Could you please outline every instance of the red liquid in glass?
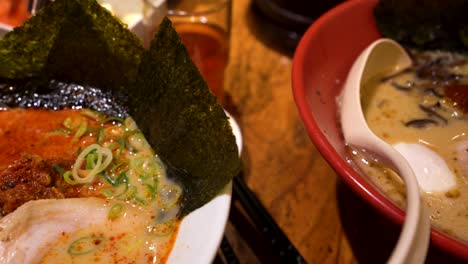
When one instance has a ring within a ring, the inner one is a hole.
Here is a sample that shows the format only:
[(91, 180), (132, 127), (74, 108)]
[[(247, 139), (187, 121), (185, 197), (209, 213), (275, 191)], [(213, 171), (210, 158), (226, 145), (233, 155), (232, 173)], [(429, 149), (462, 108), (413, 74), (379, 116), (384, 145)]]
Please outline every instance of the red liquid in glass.
[(225, 67), (226, 67), (228, 60), (228, 52), (229, 48), (228, 37), (223, 29), (215, 25), (196, 23), (175, 23), (174, 26), (176, 30), (179, 34), (191, 57), (194, 62), (207, 82), (212, 92), (217, 96), (218, 100), (222, 103), (224, 99), (223, 87)]
[(24, 21), (30, 17), (30, 15), (27, 11), (27, 7), (28, 1), (26, 0), (0, 0), (0, 23), (6, 24), (12, 26), (17, 26), (21, 25)]

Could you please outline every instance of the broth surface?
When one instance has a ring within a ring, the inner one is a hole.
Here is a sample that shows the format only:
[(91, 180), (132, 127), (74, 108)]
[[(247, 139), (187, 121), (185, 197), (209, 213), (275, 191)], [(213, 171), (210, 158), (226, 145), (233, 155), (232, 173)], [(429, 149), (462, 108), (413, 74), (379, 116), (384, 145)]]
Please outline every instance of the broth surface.
[[(0, 204), (4, 217), (0, 221), (0, 238), (4, 236), (16, 238), (14, 244), (8, 243), (13, 239), (0, 240), (0, 262), (5, 261), (7, 254), (11, 256), (34, 255), (33, 263), (165, 263), (172, 248), (180, 222), (177, 217), (179, 207), (178, 202), (183, 189), (166, 177), (164, 165), (151, 148), (131, 118), (123, 120), (87, 110), (4, 109), (0, 111), (0, 175), (11, 178), (1, 180)], [(47, 238), (40, 242), (28, 242), (29, 233), (39, 226), (43, 229), (51, 228)], [(21, 252), (23, 240), (26, 244), (37, 243), (38, 252)], [(24, 160), (39, 164), (43, 171), (27, 167), (29, 163)], [(45, 183), (35, 182), (37, 175), (45, 173)], [(17, 175), (19, 171), (33, 171), (26, 175)], [(17, 264), (25, 259), (13, 259)], [(104, 164), (108, 157), (112, 157), (108, 164)], [(31, 194), (24, 197), (24, 190)], [(15, 227), (24, 224), (24, 229)], [(56, 198), (71, 198), (62, 200)]]
[[(434, 56), (423, 59), (444, 61), (439, 68), (429, 70), (441, 72), (446, 75), (439, 77), (434, 74), (430, 77), (424, 75), (427, 68), (418, 64), (411, 70), (390, 78), (376, 77), (363, 86), (362, 106), (370, 128), (381, 138), (392, 145), (400, 142), (409, 143), (419, 143), (431, 149), (443, 158), (455, 176), (457, 184), (455, 188), (446, 192), (425, 193), (426, 199), (430, 209), (433, 224), (448, 234), (453, 235), (468, 242), (468, 181), (467, 160), (460, 156), (460, 150), (467, 147), (468, 120), (465, 113), (456, 107), (455, 103), (444, 95), (444, 89), (450, 85), (464, 83), (464, 74), (468, 74), (468, 69), (463, 58), (445, 54), (425, 54), (417, 56)], [(383, 166), (359, 150), (353, 150), (354, 160), (377, 186), (397, 204), (401, 207), (405, 206), (405, 190), (404, 183), (394, 172)]]

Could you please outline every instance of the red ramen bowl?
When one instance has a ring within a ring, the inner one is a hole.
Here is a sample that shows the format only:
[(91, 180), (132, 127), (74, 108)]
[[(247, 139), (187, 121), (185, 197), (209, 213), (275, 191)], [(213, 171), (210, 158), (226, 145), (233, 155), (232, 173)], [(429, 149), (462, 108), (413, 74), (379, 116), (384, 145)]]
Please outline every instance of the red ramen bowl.
[[(301, 117), (312, 141), (323, 156), (349, 186), (367, 201), (394, 221), (402, 224), (405, 216), (404, 211), (394, 204), (363, 176), (346, 161), (348, 155), (339, 124), (338, 112), (336, 98), (342, 88), (350, 67), (361, 51), (380, 36), (373, 17), (373, 9), (378, 0), (353, 0), (344, 2), (325, 14), (313, 23), (303, 36), (298, 46), (293, 60), (292, 79), (293, 94)], [(449, 253), (468, 260), (468, 245), (435, 229), (432, 229), (432, 240), (433, 244)]]

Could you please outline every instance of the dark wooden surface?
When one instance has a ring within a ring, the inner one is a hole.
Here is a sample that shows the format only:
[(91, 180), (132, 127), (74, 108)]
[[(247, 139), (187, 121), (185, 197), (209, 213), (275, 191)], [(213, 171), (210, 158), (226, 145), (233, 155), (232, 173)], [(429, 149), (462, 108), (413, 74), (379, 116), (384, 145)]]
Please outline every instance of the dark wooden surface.
[[(291, 81), (292, 57), (290, 53), (282, 53), (275, 49), (276, 44), (262, 39), (255, 24), (256, 17), (251, 8), (252, 0), (233, 0), (233, 20), (230, 57), (225, 84), (225, 88), (229, 98), (227, 107), (237, 120), (242, 130), (244, 142), (243, 159), (245, 172), (244, 179), (300, 252), (308, 263), (384, 263), (396, 242), (400, 227), (383, 216), (359, 197), (342, 182), (312, 144), (300, 119), (292, 94)], [(259, 263), (258, 259), (245, 242), (239, 235), (234, 225), (229, 223), (226, 233), (238, 256), (241, 263)], [(429, 254), (429, 263), (450, 263), (461, 262), (432, 247)]]

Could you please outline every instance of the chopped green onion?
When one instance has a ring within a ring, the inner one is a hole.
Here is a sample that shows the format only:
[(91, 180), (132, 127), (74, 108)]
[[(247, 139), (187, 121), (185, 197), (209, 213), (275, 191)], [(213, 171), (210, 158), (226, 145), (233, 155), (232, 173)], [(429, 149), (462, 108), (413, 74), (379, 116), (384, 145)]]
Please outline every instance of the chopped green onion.
[(175, 227), (174, 223), (172, 221), (168, 221), (170, 222), (159, 223), (152, 226), (147, 229), (149, 232), (151, 234), (158, 237), (166, 236), (170, 234), (174, 231)]
[(180, 186), (176, 185), (171, 185), (167, 184), (160, 187), (158, 194), (159, 192), (159, 197), (161, 201), (163, 208), (168, 209), (172, 208), (177, 205), (182, 195), (182, 190)]
[(124, 208), (124, 206), (120, 203), (116, 203), (110, 208), (108, 216), (109, 219), (114, 219), (118, 217), (122, 212)]
[(114, 193), (113, 189), (106, 189), (102, 190), (99, 192), (107, 198), (113, 198), (115, 196)]
[(154, 186), (150, 184), (145, 184), (146, 188), (147, 186), (148, 191), (150, 194), (151, 200), (154, 200), (156, 193), (157, 186), (156, 188), (157, 183), (155, 183), (155, 186)]
[(129, 130), (137, 130), (138, 128), (135, 121), (130, 117), (127, 117), (124, 121), (124, 123), (125, 127)]
[(54, 163), (52, 165), (55, 170), (61, 175), (64, 175), (65, 171), (66, 172), (62, 167), (61, 168), (58, 164)]
[(72, 130), (77, 126), (74, 126), (72, 119), (69, 117), (68, 117), (62, 122), (64, 123), (62, 123), (64, 127), (70, 130)]
[(82, 109), (81, 111), (81, 115), (82, 115), (89, 118), (94, 120), (96, 121), (100, 119), (102, 115), (101, 113), (97, 112), (87, 109)]
[[(72, 171), (72, 180), (74, 184), (85, 183), (89, 183), (93, 181), (96, 175), (97, 175), (106, 169), (106, 168), (111, 162), (113, 158), (112, 151), (106, 147), (102, 147), (97, 144), (92, 144), (84, 149), (79, 155), (76, 160), (73, 166)], [(81, 169), (82, 165), (86, 158), (88, 154), (92, 153), (94, 150), (98, 157), (94, 161), (93, 168), (84, 170)]]
[(120, 169), (121, 171), (126, 169), (127, 165), (127, 161), (123, 160), (118, 160), (120, 159), (115, 158), (112, 167), (108, 170), (111, 172), (116, 172)]
[(128, 192), (130, 184), (126, 184), (125, 187), (125, 189), (119, 194), (112, 196), (117, 198), (122, 197)]
[(130, 200), (134, 198), (138, 190), (137, 189), (135, 186), (128, 184), (128, 189), (123, 193), (115, 197), (121, 197), (125, 200)]
[(138, 174), (140, 179), (145, 180), (157, 175), (159, 172), (159, 164), (156, 160), (155, 157), (142, 157), (138, 158), (135, 158), (130, 161), (130, 165)]
[(67, 251), (69, 255), (76, 256), (80, 256), (89, 254), (94, 252), (106, 245), (107, 239), (104, 237), (89, 236), (91, 237), (83, 237), (79, 239), (78, 239), (71, 243)]
[(134, 134), (129, 136), (128, 139), (129, 145), (130, 145), (134, 148), (139, 151), (146, 151), (151, 149), (150, 145), (149, 144), (142, 133), (136, 133)]
[(78, 141), (82, 136), (86, 133), (88, 124), (86, 120), (83, 120), (80, 124), (72, 140), (74, 142)]
[(126, 145), (127, 145), (124, 137), (120, 137), (118, 140), (119, 146), (120, 144), (119, 152), (120, 156), (122, 154), (124, 149), (125, 149)]
[(122, 123), (123, 125), (124, 121), (122, 118), (114, 117), (109, 117), (105, 119), (101, 121), (100, 120), (100, 124), (104, 124), (110, 122), (115, 122)]
[(135, 201), (143, 205), (146, 205), (146, 201), (144, 199), (137, 196), (136, 196), (132, 199)]
[(113, 186), (118, 186), (122, 184), (123, 183), (128, 183), (128, 178), (125, 172), (121, 172), (117, 178), (115, 179), (109, 175), (107, 171), (106, 171), (101, 175), (105, 178), (107, 182)]
[(134, 130), (130, 130), (126, 129), (124, 132), (123, 136), (126, 137), (128, 137), (137, 133), (139, 133), (138, 131)]
[(80, 145), (77, 150), (77, 154), (76, 152), (77, 156), (79, 156), (82, 150), (82, 148)]
[(103, 129), (101, 128), (99, 128), (96, 133), (96, 141), (99, 145), (100, 144), (102, 139), (103, 139)]
[(56, 129), (51, 131), (47, 133), (48, 136), (59, 135), (70, 135), (71, 133), (71, 131), (67, 129), (59, 128), (60, 129)]
[(72, 175), (71, 171), (66, 171), (63, 175), (63, 177), (65, 181), (66, 182), (71, 185), (74, 185), (79, 184), (71, 178), (71, 174)]
[(96, 163), (97, 158), (98, 158), (96, 153), (95, 152), (91, 152), (87, 155), (86, 156), (86, 169), (89, 170), (93, 168), (96, 164), (95, 161)]
[(107, 149), (108, 148), (112, 150), (115, 150), (121, 146), (119, 144), (115, 142), (111, 142), (111, 143), (107, 145)]

